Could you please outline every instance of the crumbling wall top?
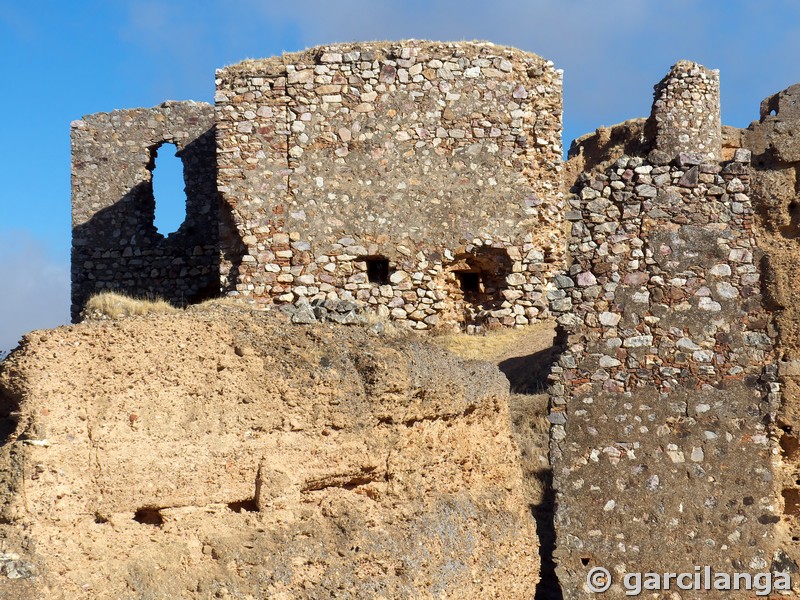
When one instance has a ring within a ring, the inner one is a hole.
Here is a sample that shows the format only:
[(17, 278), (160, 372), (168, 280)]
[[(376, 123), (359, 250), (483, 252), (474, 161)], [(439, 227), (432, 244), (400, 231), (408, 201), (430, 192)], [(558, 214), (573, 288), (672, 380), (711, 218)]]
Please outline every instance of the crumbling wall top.
[(665, 154), (664, 159), (671, 160), (678, 154), (684, 152), (698, 153), (710, 161), (720, 161), (722, 154), (722, 142), (720, 112), (719, 71), (708, 69), (695, 62), (683, 60), (673, 65), (666, 77), (654, 87), (654, 99), (651, 116), (651, 122), (655, 130), (655, 149)]
[[(117, 291), (136, 296), (159, 296), (180, 305), (218, 293), (218, 201), (216, 189), (216, 151), (214, 135), (214, 109), (210, 104), (190, 102), (166, 102), (154, 108), (139, 108), (92, 114), (73, 122), (71, 128), (72, 162), (72, 318), (77, 321), (87, 299), (93, 294), (105, 291)], [(185, 185), (185, 221), (175, 232), (164, 237), (155, 226), (155, 201), (152, 182), (156, 156), (162, 144), (174, 144), (183, 165)]]
[(791, 86), (773, 95), (766, 98), (761, 102), (760, 109), (760, 119), (763, 123), (769, 116), (779, 117), (783, 119), (794, 119), (800, 117), (800, 83)]
[(554, 68), (552, 62), (538, 55), (509, 46), (499, 45), (487, 41), (443, 42), (409, 39), (407, 40), (342, 43), (318, 46), (297, 52), (285, 53), (279, 56), (244, 60), (218, 70), (232, 73), (262, 71), (266, 74), (278, 75), (286, 65), (303, 64), (334, 64), (383, 59), (387, 57), (408, 60), (402, 56), (402, 48), (414, 48), (416, 52), (416, 60), (419, 62), (445, 54), (459, 58), (470, 59), (490, 54), (494, 56), (502, 55), (519, 59), (548, 68)]

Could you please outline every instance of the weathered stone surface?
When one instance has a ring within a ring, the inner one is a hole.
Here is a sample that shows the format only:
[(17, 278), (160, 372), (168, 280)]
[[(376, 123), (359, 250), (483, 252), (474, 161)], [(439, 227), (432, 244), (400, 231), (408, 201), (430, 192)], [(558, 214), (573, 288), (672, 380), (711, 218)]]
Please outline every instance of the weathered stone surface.
[[(521, 323), (547, 316), (549, 306), (533, 298), (557, 271), (563, 252), (560, 170), (561, 74), (547, 61), (529, 53), (485, 43), (441, 43), (408, 41), (333, 46), (264, 60), (246, 61), (217, 73), (217, 138), (220, 149), (218, 184), (225, 204), (237, 215), (236, 228), (257, 262), (238, 265), (236, 278), (223, 283), (226, 292), (270, 304), (297, 287), (297, 281), (278, 279), (263, 267), (274, 263), (285, 274), (293, 268), (312, 281), (303, 284), (310, 299), (330, 297), (356, 299), (370, 311), (386, 305), (392, 316), (422, 330), (434, 323), (505, 325), (503, 301), (518, 309)], [(276, 237), (284, 232), (309, 243), (305, 258), (279, 255), (284, 245)], [(388, 278), (371, 275), (370, 261), (379, 258), (387, 262)], [(362, 55), (360, 61), (333, 60), (346, 55)], [(261, 135), (238, 131), (247, 122)], [(514, 298), (500, 296), (505, 289), (522, 292)], [(525, 309), (536, 305), (537, 317), (526, 317)], [(411, 289), (426, 292), (411, 299), (405, 297)], [(461, 277), (462, 272), (473, 273), (475, 284)], [(393, 275), (399, 271), (411, 275), (408, 280)], [(390, 306), (394, 299), (403, 299), (401, 306)], [(390, 296), (379, 288), (390, 285)], [(351, 243), (342, 244), (343, 233)]]
[(5, 418), (11, 410), (18, 424), (0, 449), (2, 534), (0, 594), (3, 598), (196, 598), (397, 597), (532, 598), (538, 577), (538, 557), (534, 523), (525, 504), (517, 451), (511, 441), (507, 381), (493, 365), (462, 361), (408, 337), (379, 337), (364, 328), (324, 325), (292, 326), (284, 319), (246, 310), (218, 309), (181, 315), (97, 322), (32, 334), (0, 368), (0, 397)]
[[(367, 310), (383, 314), (395, 298), (403, 301), (387, 314), (420, 330), (440, 325), (520, 326), (549, 315), (548, 303), (538, 300), (563, 261), (561, 166), (561, 72), (539, 56), (484, 42), (444, 43), (412, 41), (336, 45), (262, 60), (249, 60), (217, 71), (214, 113), (206, 104), (170, 103), (162, 107), (93, 115), (75, 123), (73, 134), (75, 239), (73, 320), (90, 293), (111, 290), (138, 296), (157, 295), (181, 305), (223, 293), (266, 304), (333, 298), (358, 301)], [(151, 159), (160, 142), (179, 142), (186, 169), (189, 217), (179, 232), (163, 240), (152, 226)], [(207, 134), (197, 153), (181, 144), (194, 139), (198, 127), (216, 139), (216, 149)], [(86, 234), (78, 226), (99, 210)], [(411, 274), (410, 281), (394, 281), (393, 272)]]
[(655, 95), (651, 117), (655, 130), (655, 148), (668, 156), (675, 157), (681, 153), (696, 153), (702, 162), (713, 162), (722, 159), (722, 140), (720, 114), (719, 72), (710, 70), (696, 63), (689, 61), (680, 61), (674, 65), (666, 77), (655, 86)]
[(780, 440), (780, 451), (775, 485), (782, 495), (783, 514), (777, 542), (781, 544), (781, 563), (795, 569), (800, 562), (800, 550), (796, 541), (800, 538), (800, 480), (797, 475), (800, 464), (800, 374), (796, 366), (800, 356), (800, 249), (797, 244), (800, 227), (797, 210), (798, 170), (800, 166), (800, 146), (797, 134), (800, 129), (800, 112), (798, 108), (800, 85), (794, 85), (766, 99), (761, 104), (760, 118), (731, 141), (735, 157), (746, 159), (748, 152), (752, 157), (751, 184), (758, 244), (765, 265), (763, 286), (777, 333), (776, 350), (781, 359), (779, 373), (780, 393), (773, 391), (771, 405), (777, 412)]

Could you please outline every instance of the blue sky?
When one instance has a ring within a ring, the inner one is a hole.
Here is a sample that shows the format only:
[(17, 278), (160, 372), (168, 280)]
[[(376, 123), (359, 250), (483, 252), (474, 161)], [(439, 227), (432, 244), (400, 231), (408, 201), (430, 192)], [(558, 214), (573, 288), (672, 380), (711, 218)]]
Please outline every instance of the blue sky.
[[(12, 348), (24, 332), (67, 322), (69, 313), (70, 173), (69, 122), (91, 112), (155, 105), (167, 99), (213, 101), (214, 69), (246, 58), (261, 57), (339, 41), (413, 38), (447, 40), (484, 39), (538, 53), (564, 69), (564, 146), (576, 137), (601, 126), (648, 114), (654, 85), (678, 59), (687, 58), (721, 70), (723, 123), (744, 127), (758, 116), (758, 105), (763, 98), (800, 80), (800, 4), (789, 0), (768, 2), (733, 0), (493, 0), (374, 2), (358, 0), (282, 2), (248, 0), (136, 1), (38, 1), (0, 0), (0, 110), (4, 123), (0, 153), (3, 184), (0, 193), (0, 351)], [(170, 177), (166, 166), (157, 176)]]

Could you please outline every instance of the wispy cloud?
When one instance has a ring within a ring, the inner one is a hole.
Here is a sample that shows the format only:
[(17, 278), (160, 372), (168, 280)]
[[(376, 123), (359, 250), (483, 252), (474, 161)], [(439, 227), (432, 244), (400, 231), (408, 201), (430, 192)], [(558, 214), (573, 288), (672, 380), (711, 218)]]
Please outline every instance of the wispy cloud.
[(678, 59), (692, 59), (721, 70), (723, 93), (723, 120), (741, 127), (756, 117), (760, 99), (800, 79), (800, 67), (795, 63), (800, 39), (800, 8), (788, 0), (781, 0), (767, 7), (744, 0), (722, 2), (619, 0), (497, 0), (489, 4), (483, 0), (386, 2), (305, 0), (302, 11), (290, 3), (251, 0), (238, 4), (238, 18), (245, 12), (272, 25), (292, 23), (305, 46), (339, 41), (414, 38), (449, 40), (485, 39), (535, 52), (554, 61), (565, 73), (565, 142), (600, 125), (607, 125), (649, 114), (653, 86)]
[(0, 296), (0, 351), (9, 350), (16, 346), (21, 336), (33, 329), (49, 328), (69, 322), (69, 264), (65, 261), (55, 261), (48, 254), (43, 243), (24, 231), (0, 232), (0, 279), (3, 283), (4, 292)]

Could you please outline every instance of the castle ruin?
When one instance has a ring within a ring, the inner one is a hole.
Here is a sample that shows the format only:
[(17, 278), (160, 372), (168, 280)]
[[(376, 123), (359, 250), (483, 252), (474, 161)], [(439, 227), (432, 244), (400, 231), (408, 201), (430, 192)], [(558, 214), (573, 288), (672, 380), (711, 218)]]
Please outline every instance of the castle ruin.
[[(192, 103), (169, 103), (157, 108), (92, 115), (73, 124), (73, 319), (91, 294), (106, 290), (156, 295), (182, 305), (225, 293), (268, 305), (329, 298), (356, 300), (379, 314), (423, 329), (446, 323), (521, 326), (548, 314), (547, 286), (564, 260), (562, 222), (561, 73), (539, 56), (486, 43), (441, 44), (411, 41), (394, 44), (363, 44), (327, 47), (261, 60), (249, 60), (217, 71), (215, 107)], [(165, 239), (153, 228), (152, 166), (159, 146), (174, 141), (185, 164), (187, 218), (179, 230)]]
[[(798, 401), (800, 330), (794, 295), (799, 249), (797, 101), (798, 85), (763, 101), (759, 120), (743, 131), (720, 124), (719, 74), (695, 63), (680, 61), (656, 87), (652, 114), (575, 140), (567, 162), (561, 158), (561, 72), (535, 55), (486, 43), (408, 42), (336, 45), (232, 66), (217, 71), (215, 105), (171, 102), (156, 108), (93, 115), (73, 124), (73, 318), (91, 294), (106, 290), (158, 295), (182, 305), (225, 293), (263, 305), (334, 299), (354, 300), (380, 315), (424, 329), (445, 325), (521, 326), (553, 314), (559, 321), (559, 356), (550, 376), (551, 461), (555, 489), (558, 578), (566, 599), (595, 597), (584, 585), (587, 569), (606, 566), (616, 578), (627, 571), (685, 571), (707, 564), (719, 571), (797, 571), (800, 560), (800, 413)], [(188, 218), (177, 232), (164, 238), (153, 227), (152, 162), (160, 144), (175, 142), (184, 161)], [(609, 594), (624, 597), (618, 583)]]

